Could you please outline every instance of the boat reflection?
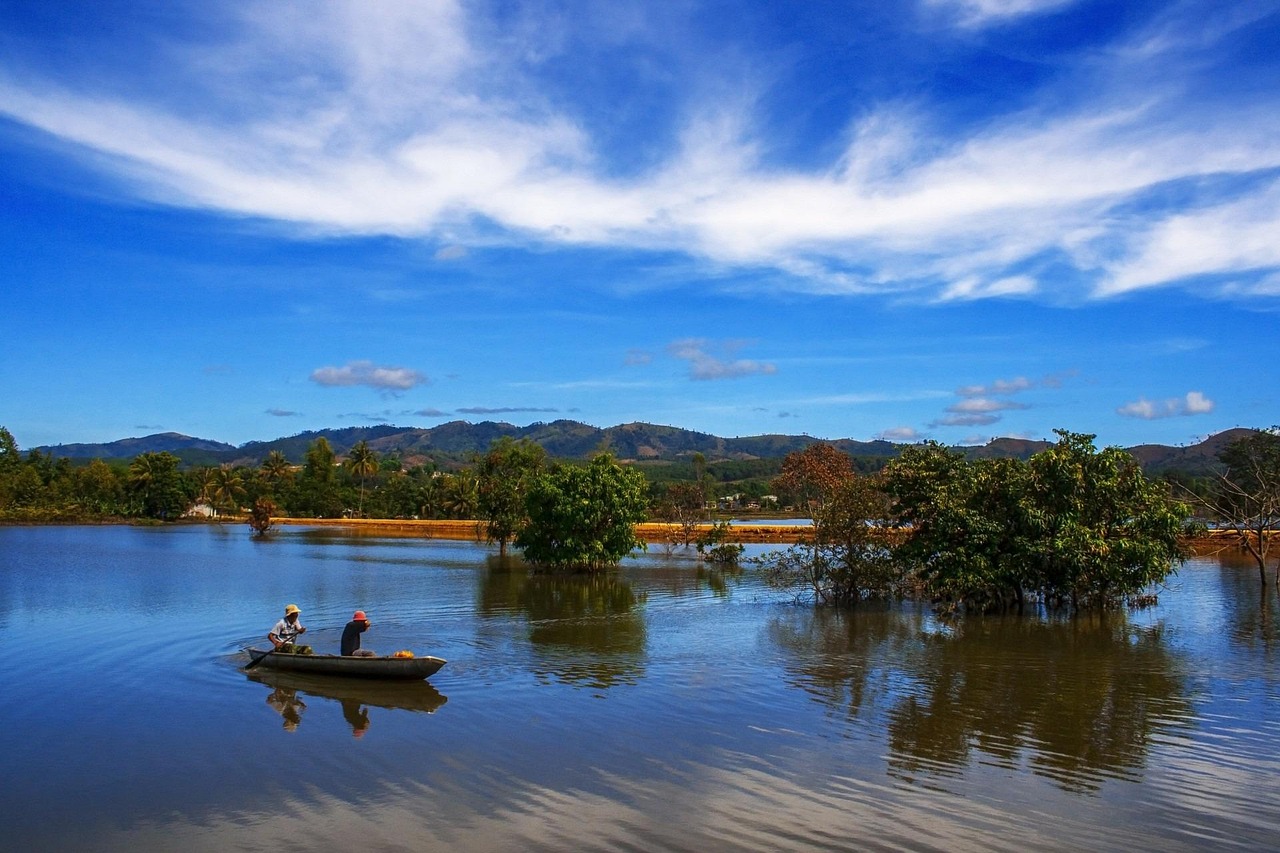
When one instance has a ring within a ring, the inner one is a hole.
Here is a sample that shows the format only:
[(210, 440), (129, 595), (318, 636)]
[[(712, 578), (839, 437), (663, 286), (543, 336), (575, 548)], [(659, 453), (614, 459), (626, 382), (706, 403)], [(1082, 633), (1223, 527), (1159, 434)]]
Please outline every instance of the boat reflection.
[(280, 671), (255, 670), (245, 673), (245, 677), (270, 689), (265, 702), (281, 715), (284, 729), (291, 732), (297, 729), (308, 706), (303, 697), (335, 701), (340, 704), (344, 719), (351, 726), (353, 737), (361, 737), (370, 726), (370, 707), (432, 714), (447, 702), (447, 698), (427, 681), (401, 682), (335, 678)]

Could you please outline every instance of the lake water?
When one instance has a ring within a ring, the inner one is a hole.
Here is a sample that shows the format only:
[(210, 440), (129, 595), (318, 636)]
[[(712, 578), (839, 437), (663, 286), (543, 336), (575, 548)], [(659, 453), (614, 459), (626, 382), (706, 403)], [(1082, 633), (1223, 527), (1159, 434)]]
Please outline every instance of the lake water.
[[(1152, 609), (1097, 619), (978, 619), (947, 625), (914, 604), (844, 615), (796, 605), (745, 574), (727, 577), (657, 549), (596, 580), (529, 577), (474, 543), (354, 537), (293, 527), (253, 542), (244, 526), (170, 528), (0, 527), (0, 625), (9, 645), (0, 673), (1, 847), (13, 850), (513, 850), (1262, 850), (1280, 845), (1280, 717), (1276, 596), (1260, 597), (1256, 571), (1247, 564), (1203, 558), (1183, 567)], [(404, 648), (449, 659), (429, 683), (398, 687), (244, 673), (242, 647), (258, 643), (291, 601), (302, 606), (307, 640), (321, 651), (336, 650), (342, 625), (358, 606), (374, 621), (364, 645), (384, 653)]]

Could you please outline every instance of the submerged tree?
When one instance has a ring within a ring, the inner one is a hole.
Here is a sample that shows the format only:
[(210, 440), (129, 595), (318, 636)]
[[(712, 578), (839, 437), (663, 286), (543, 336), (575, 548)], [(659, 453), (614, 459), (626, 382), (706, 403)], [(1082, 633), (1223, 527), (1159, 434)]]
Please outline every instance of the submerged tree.
[[(1256, 562), (1262, 587), (1267, 585), (1266, 563), (1280, 534), (1280, 425), (1231, 442), (1218, 456), (1224, 467), (1218, 474), (1212, 488), (1202, 494), (1185, 492), (1192, 501), (1207, 510), (1222, 527), (1234, 532), (1237, 544)], [(1277, 563), (1277, 579), (1280, 584), (1280, 563)]]
[(639, 471), (619, 466), (610, 454), (599, 454), (586, 466), (561, 464), (552, 466), (534, 480), (529, 490), (526, 505), (528, 520), (518, 533), (515, 543), (529, 561), (552, 569), (597, 570), (614, 565), (636, 547), (644, 548), (644, 543), (636, 536), (635, 525), (644, 519), (647, 506), (645, 480)]
[(1171, 499), (1162, 485), (1147, 479), (1132, 456), (1117, 448), (1096, 451), (1092, 436), (1058, 430), (1059, 442), (1023, 463), (1012, 459), (970, 461), (933, 443), (907, 449), (885, 468), (886, 483), (902, 519), (910, 524), (910, 534), (896, 554), (912, 563), (932, 593), (951, 606), (986, 610), (1021, 603), (1030, 594), (1051, 605), (1076, 609), (1108, 607), (1164, 579), (1183, 556), (1180, 540), (1188, 508)]
[(488, 541), (498, 543), (501, 557), (506, 555), (508, 544), (527, 520), (526, 497), (532, 483), (542, 470), (546, 454), (541, 446), (527, 440), (516, 441), (505, 435), (492, 443), (487, 453), (477, 460), (477, 505), (480, 517), (485, 522)]
[(814, 512), (811, 538), (784, 551), (767, 553), (758, 559), (765, 569), (765, 580), (775, 587), (803, 590), (818, 604), (856, 604), (864, 599), (892, 597), (897, 591), (903, 575), (884, 537), (889, 518), (889, 503), (876, 478), (854, 475), (851, 457), (829, 445), (814, 444), (802, 452), (790, 454), (784, 462), (779, 487), (794, 494), (803, 494)]
[(275, 526), (273, 517), (278, 508), (269, 498), (259, 497), (254, 504), (249, 515), (248, 523), (256, 537), (263, 537)]

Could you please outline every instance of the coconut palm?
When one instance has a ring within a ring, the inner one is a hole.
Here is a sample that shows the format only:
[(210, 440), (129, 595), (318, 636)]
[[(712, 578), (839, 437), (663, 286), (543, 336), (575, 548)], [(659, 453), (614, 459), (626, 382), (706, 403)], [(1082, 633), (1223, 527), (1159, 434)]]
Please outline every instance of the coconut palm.
[(363, 515), (363, 501), (366, 478), (375, 475), (379, 469), (379, 464), (377, 454), (369, 448), (366, 441), (362, 440), (353, 447), (348, 455), (347, 464), (353, 475), (360, 479), (360, 497), (358, 510)]
[(216, 470), (213, 475), (213, 489), (214, 507), (219, 508), (226, 508), (230, 511), (236, 511), (239, 499), (245, 492), (242, 475), (233, 468), (224, 466)]
[(280, 483), (292, 477), (292, 466), (282, 452), (278, 450), (272, 450), (261, 464), (259, 470), (261, 477), (273, 490), (278, 487)]

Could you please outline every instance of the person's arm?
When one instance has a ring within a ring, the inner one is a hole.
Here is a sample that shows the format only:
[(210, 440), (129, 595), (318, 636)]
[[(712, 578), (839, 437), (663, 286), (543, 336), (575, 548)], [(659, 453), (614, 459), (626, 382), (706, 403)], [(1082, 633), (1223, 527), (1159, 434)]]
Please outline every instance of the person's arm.
[(274, 629), (267, 635), (267, 639), (272, 643), (273, 647), (278, 648), (283, 644), (275, 634)]

